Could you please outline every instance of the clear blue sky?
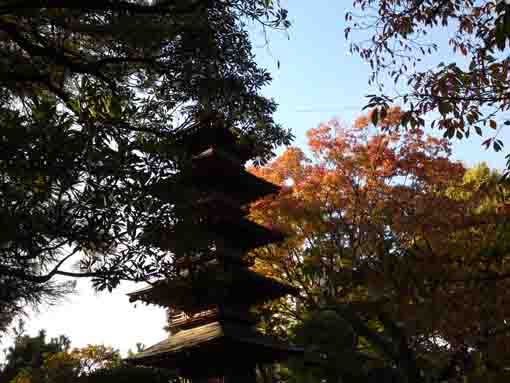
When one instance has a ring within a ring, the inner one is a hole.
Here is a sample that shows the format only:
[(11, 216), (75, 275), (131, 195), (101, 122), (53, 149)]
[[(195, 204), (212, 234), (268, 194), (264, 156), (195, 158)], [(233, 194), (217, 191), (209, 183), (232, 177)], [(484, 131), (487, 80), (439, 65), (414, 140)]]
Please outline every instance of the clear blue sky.
[[(296, 137), (295, 144), (302, 147), (306, 145), (305, 131), (336, 116), (346, 123), (352, 122), (366, 103), (365, 95), (377, 92), (369, 88), (368, 81), (370, 69), (359, 57), (349, 53), (349, 45), (344, 36), (344, 16), (350, 1), (317, 0), (313, 1), (296, 0), (286, 2), (293, 25), (289, 33), (290, 41), (285, 34), (271, 33), (269, 49), (262, 46), (263, 39), (260, 33), (253, 32), (258, 62), (272, 73), (274, 80), (264, 91), (267, 96), (272, 97), (280, 104), (276, 117), (284, 126), (292, 129)], [(505, 164), (505, 151), (496, 154), (491, 150), (487, 151), (480, 146), (483, 139), (473, 134), (469, 140), (453, 140), (454, 158), (462, 161), (469, 166), (485, 160), (492, 168), (503, 168)], [(453, 57), (446, 43), (453, 30), (446, 28), (431, 34), (430, 38), (439, 43), (442, 49), (423, 62), (427, 64), (453, 61)], [(503, 131), (499, 136), (510, 149), (510, 133)], [(280, 69), (277, 68), (277, 60), (281, 61)]]
[[(350, 1), (317, 0), (313, 1), (296, 0), (288, 3), (288, 7), (293, 25), (289, 33), (290, 40), (283, 34), (271, 33), (269, 48), (261, 47), (263, 40), (260, 35), (254, 32), (257, 60), (273, 74), (274, 82), (263, 91), (266, 95), (274, 98), (280, 106), (275, 118), (285, 126), (292, 129), (296, 137), (295, 145), (305, 147), (305, 131), (336, 116), (349, 123), (358, 115), (365, 102), (364, 96), (370, 92), (367, 83), (369, 69), (358, 57), (349, 55), (348, 45), (343, 36), (345, 7)], [(70, 336), (74, 346), (82, 346), (88, 343), (104, 343), (119, 348), (124, 352), (138, 342), (151, 344), (166, 336), (162, 329), (165, 319), (164, 310), (153, 307), (140, 306), (136, 308), (129, 303), (125, 293), (134, 287), (126, 285), (110, 294), (106, 293), (94, 294), (85, 281), (80, 281), (78, 290), (81, 294), (69, 297), (65, 302), (52, 308), (42, 307), (40, 313), (32, 315), (28, 322), (29, 333), (34, 334), (39, 328), (47, 328), (49, 336), (56, 336), (62, 333)], [(454, 157), (470, 166), (484, 160), (492, 167), (501, 169), (504, 165), (504, 154), (483, 150), (480, 145), (481, 140), (476, 138), (454, 143)], [(445, 51), (434, 58), (446, 60), (450, 57)], [(282, 64), (277, 70), (277, 59)], [(510, 138), (505, 143), (510, 147)], [(509, 138), (507, 133), (502, 138)]]

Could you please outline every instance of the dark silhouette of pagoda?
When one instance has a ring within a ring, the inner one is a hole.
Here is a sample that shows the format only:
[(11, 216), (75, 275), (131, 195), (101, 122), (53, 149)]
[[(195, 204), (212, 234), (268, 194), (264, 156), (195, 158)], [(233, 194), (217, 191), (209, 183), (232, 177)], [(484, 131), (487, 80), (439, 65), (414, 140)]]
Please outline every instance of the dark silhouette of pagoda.
[[(170, 336), (131, 358), (130, 363), (142, 365), (176, 369), (182, 377), (196, 381), (255, 382), (256, 366), (285, 359), (292, 354), (300, 354), (302, 350), (262, 334), (256, 330), (257, 319), (251, 310), (255, 305), (297, 292), (293, 287), (250, 270), (251, 263), (247, 253), (252, 249), (282, 240), (283, 235), (246, 219), (247, 204), (269, 194), (278, 192), (278, 187), (247, 172), (243, 164), (250, 158), (250, 149), (239, 146), (239, 138), (230, 130), (217, 124), (186, 134), (181, 143), (190, 154), (190, 166), (179, 175), (179, 181), (190, 185), (191, 214), (158, 235), (148, 236), (154, 244), (175, 254), (176, 277), (161, 281), (147, 288), (129, 294), (131, 301), (140, 301), (167, 307)], [(191, 241), (192, 254), (177, 254), (184, 248), (183, 241)], [(193, 227), (190, 239), (190, 223)]]

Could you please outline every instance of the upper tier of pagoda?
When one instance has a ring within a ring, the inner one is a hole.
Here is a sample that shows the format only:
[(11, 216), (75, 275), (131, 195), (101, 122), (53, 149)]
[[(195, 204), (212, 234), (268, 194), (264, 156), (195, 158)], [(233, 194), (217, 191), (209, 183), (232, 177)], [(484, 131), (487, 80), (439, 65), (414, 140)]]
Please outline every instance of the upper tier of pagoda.
[(191, 158), (191, 168), (177, 179), (171, 178), (162, 181), (153, 187), (152, 193), (163, 199), (168, 197), (168, 189), (172, 187), (175, 182), (179, 182), (180, 185), (186, 184), (198, 191), (199, 190), (208, 193), (214, 193), (226, 195), (232, 200), (241, 205), (248, 203), (263, 197), (269, 194), (278, 193), (279, 187), (252, 174), (245, 170), (243, 164), (225, 150), (210, 146)]
[(249, 140), (237, 130), (227, 126), (221, 115), (210, 114), (206, 118), (204, 115), (199, 123), (177, 135), (176, 142), (183, 152), (190, 156), (194, 157), (205, 152), (210, 148), (214, 148), (228, 154), (231, 159), (241, 165), (254, 157), (253, 146), (249, 144)]
[[(257, 224), (246, 218), (248, 204), (267, 195), (277, 193), (279, 187), (252, 174), (245, 169), (243, 159), (249, 156), (236, 143), (236, 136), (230, 129), (215, 127), (194, 131), (179, 140), (191, 153), (190, 166), (186, 167), (178, 176), (170, 177), (153, 186), (151, 193), (161, 199), (180, 206), (188, 206), (188, 213), (181, 221), (177, 220), (168, 226), (158, 225), (146, 228), (143, 240), (164, 250), (179, 252), (189, 233), (193, 232), (193, 243), (203, 242), (205, 248), (215, 247), (218, 242), (227, 243), (228, 247), (247, 252), (255, 248), (284, 240), (283, 235), (277, 231)], [(185, 201), (173, 201), (171, 192), (177, 183), (181, 189), (183, 185), (189, 192)]]

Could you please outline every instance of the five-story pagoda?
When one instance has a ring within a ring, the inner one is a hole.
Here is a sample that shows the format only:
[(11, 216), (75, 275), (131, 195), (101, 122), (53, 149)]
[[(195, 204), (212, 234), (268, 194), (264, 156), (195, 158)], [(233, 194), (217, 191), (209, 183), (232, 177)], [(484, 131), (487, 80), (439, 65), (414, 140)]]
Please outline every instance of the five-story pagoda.
[[(160, 305), (168, 308), (170, 336), (129, 359), (135, 364), (176, 369), (182, 377), (196, 381), (255, 382), (255, 366), (284, 359), (294, 353), (301, 353), (301, 349), (293, 347), (261, 334), (255, 328), (257, 321), (251, 310), (254, 305), (289, 294), (296, 293), (295, 288), (251, 270), (247, 253), (252, 249), (282, 240), (281, 234), (252, 222), (246, 218), (248, 204), (259, 198), (278, 191), (278, 187), (245, 171), (244, 164), (250, 156), (249, 151), (240, 149), (238, 137), (228, 128), (214, 124), (187, 133), (180, 141), (191, 155), (191, 165), (177, 177), (179, 182), (189, 185), (193, 212), (170, 228), (148, 232), (146, 237), (155, 245), (176, 255), (176, 277), (161, 281), (149, 287), (129, 294), (130, 300)], [(157, 193), (164, 196), (165, 185), (161, 184)], [(191, 253), (179, 254), (185, 248), (195, 249)]]

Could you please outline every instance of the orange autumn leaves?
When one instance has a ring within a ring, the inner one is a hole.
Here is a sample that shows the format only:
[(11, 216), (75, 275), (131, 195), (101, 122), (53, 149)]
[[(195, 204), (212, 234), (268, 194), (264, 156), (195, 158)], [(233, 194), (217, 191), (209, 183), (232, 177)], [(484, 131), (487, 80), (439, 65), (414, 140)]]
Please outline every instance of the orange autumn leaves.
[[(483, 297), (488, 276), (493, 275), (492, 291), (510, 288), (504, 275), (510, 268), (504, 257), (487, 257), (483, 255), (497, 248), (504, 255), (510, 245), (500, 230), (507, 220), (508, 210), (504, 201), (488, 204), (488, 200), (496, 201), (495, 186), (491, 189), (476, 187), (466, 180), (467, 171), (462, 164), (451, 160), (449, 141), (428, 136), (418, 129), (398, 133), (390, 130), (370, 132), (370, 115), (357, 118), (352, 127), (347, 127), (335, 120), (308, 131), (309, 152), (291, 147), (266, 167), (250, 169), (257, 175), (282, 186), (281, 194), (255, 202), (250, 213), (255, 221), (275, 227), (288, 234), (285, 244), (260, 250), (258, 255), (266, 260), (257, 266), (269, 274), (281, 277), (302, 288), (302, 299), (316, 302), (333, 297), (338, 302), (380, 302), (395, 321), (404, 322), (409, 336), (440, 336), (453, 344), (478, 343), (487, 315), (500, 324), (510, 315), (510, 299), (499, 296), (494, 304)], [(388, 127), (399, 121), (399, 109), (393, 108), (383, 121)]]
[[(303, 236), (309, 231), (318, 229), (309, 220), (316, 214), (320, 224), (335, 230), (340, 220), (346, 225), (385, 231), (388, 225), (395, 227), (399, 233), (425, 231), (433, 222), (429, 221), (411, 222), (413, 217), (425, 214), (435, 215), (428, 207), (452, 208), (448, 199), (437, 193), (461, 182), (466, 169), (460, 164), (449, 160), (450, 151), (447, 141), (426, 136), (420, 131), (408, 132), (401, 135), (395, 133), (368, 135), (368, 124), (360, 117), (353, 128), (346, 128), (337, 121), (332, 121), (308, 132), (310, 155), (297, 148), (290, 148), (267, 167), (252, 169), (255, 174), (282, 186), (284, 191), (275, 199), (271, 198), (260, 201), (253, 205), (252, 213), (255, 218), (269, 224), (274, 224), (287, 233), (295, 236), (299, 221), (303, 225), (298, 228)], [(433, 218), (437, 225), (442, 225), (442, 213)], [(457, 206), (456, 217), (461, 215), (464, 206)]]

